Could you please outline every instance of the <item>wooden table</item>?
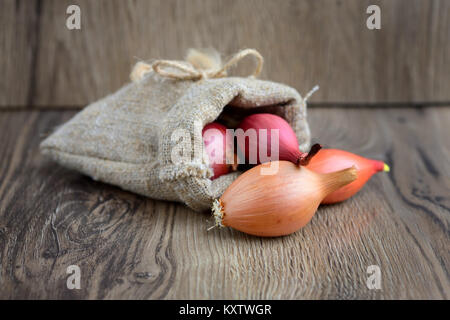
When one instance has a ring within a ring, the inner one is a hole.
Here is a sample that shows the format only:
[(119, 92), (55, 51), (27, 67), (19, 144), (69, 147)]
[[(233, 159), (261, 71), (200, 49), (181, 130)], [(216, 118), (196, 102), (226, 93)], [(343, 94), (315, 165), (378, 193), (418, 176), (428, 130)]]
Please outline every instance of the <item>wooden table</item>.
[[(196, 213), (179, 204), (148, 199), (92, 180), (43, 158), (38, 149), (39, 142), (56, 127), (75, 114), (75, 110), (34, 110), (4, 109), (0, 114), (0, 299), (54, 298), (71, 299), (85, 298), (115, 299), (357, 299), (450, 298), (450, 233), (450, 107), (440, 106), (421, 108), (309, 108), (309, 115), (314, 141), (386, 161), (391, 167), (391, 172), (378, 174), (353, 198), (341, 204), (321, 207), (309, 225), (289, 236), (270, 239), (254, 237), (229, 229), (205, 231), (212, 223), (210, 215)], [(81, 272), (81, 289), (69, 290), (66, 285), (69, 265), (79, 265)], [(381, 273), (381, 289), (368, 289), (366, 282), (368, 277), (367, 268), (372, 265), (379, 266)]]

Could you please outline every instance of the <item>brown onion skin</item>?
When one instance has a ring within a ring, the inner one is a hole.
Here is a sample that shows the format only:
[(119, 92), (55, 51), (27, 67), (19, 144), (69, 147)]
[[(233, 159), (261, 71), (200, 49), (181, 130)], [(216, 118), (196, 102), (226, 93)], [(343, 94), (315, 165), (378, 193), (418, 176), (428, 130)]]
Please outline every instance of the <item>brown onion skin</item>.
[(278, 161), (279, 167), (277, 174), (271, 175), (262, 175), (258, 172), (264, 164), (255, 167), (245, 172), (234, 181), (224, 193), (219, 201), (222, 207), (222, 224), (252, 235), (267, 237), (283, 236), (293, 233), (307, 224), (314, 215), (321, 201), (330, 193), (355, 180), (357, 176), (356, 168), (349, 168), (341, 171), (328, 174), (318, 174), (304, 167), (299, 167), (288, 161)]

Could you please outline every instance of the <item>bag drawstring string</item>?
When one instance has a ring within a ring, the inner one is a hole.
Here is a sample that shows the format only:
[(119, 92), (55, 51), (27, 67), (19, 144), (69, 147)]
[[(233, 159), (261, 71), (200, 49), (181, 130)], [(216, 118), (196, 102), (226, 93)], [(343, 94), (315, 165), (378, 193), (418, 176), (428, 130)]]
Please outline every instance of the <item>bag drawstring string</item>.
[[(130, 77), (133, 82), (140, 81), (146, 75), (153, 72), (163, 77), (180, 80), (196, 80), (226, 77), (228, 69), (235, 65), (247, 56), (252, 56), (256, 58), (257, 64), (253, 72), (250, 76), (256, 77), (261, 73), (264, 60), (261, 54), (254, 49), (244, 49), (235, 54), (232, 58), (222, 65), (219, 64), (212, 68), (204, 69), (191, 63), (188, 56), (187, 61), (165, 60), (154, 60), (151, 64), (141, 61), (136, 63), (131, 73)], [(207, 59), (212, 59), (205, 53), (191, 49), (191, 52), (195, 52), (196, 58)]]

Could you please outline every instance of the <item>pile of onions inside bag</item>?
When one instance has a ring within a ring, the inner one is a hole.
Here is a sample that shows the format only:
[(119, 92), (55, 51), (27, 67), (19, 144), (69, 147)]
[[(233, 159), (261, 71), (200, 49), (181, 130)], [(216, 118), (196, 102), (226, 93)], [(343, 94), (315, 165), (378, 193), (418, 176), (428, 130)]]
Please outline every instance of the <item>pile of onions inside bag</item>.
[[(226, 190), (220, 198), (214, 201), (212, 208), (216, 226), (221, 227), (227, 226), (252, 235), (270, 237), (288, 235), (300, 229), (310, 221), (321, 203), (336, 203), (347, 199), (358, 192), (374, 173), (381, 171), (389, 171), (389, 167), (383, 162), (364, 158), (346, 151), (335, 149), (323, 149), (316, 143), (307, 154), (300, 149), (295, 133), (287, 121), (277, 115), (269, 114), (253, 114), (243, 119), (238, 129), (255, 131), (254, 135), (248, 134), (244, 139), (237, 139), (237, 147), (247, 163), (258, 164), (238, 177)], [(208, 146), (204, 134), (204, 140), (214, 173), (213, 179), (237, 167), (235, 158), (231, 161), (232, 165), (218, 165), (216, 161), (224, 158), (208, 151)], [(221, 139), (229, 143), (220, 145), (224, 153), (234, 147), (232, 138), (224, 139), (228, 131), (223, 125), (212, 123), (205, 127), (218, 128), (216, 142)], [(259, 149), (271, 150), (272, 143), (278, 143), (278, 158), (267, 162), (261, 159)], [(271, 141), (271, 132), (274, 128), (278, 133), (278, 141)]]

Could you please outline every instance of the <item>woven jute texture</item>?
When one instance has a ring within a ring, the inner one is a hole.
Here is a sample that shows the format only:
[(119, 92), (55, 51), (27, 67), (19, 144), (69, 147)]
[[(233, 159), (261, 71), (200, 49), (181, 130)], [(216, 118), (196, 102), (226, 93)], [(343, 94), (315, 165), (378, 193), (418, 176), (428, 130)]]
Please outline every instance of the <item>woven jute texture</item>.
[[(93, 178), (151, 198), (182, 202), (196, 211), (209, 209), (214, 199), (218, 198), (241, 172), (231, 173), (211, 181), (212, 173), (201, 137), (203, 126), (227, 114), (232, 118), (234, 111), (255, 112), (273, 112), (283, 117), (289, 122), (296, 133), (302, 150), (308, 150), (310, 139), (310, 133), (306, 118), (306, 103), (295, 89), (279, 83), (259, 80), (254, 78), (232, 77), (189, 79), (173, 79), (150, 73), (139, 80), (129, 83), (113, 94), (89, 105), (58, 129), (41, 143), (41, 151), (60, 164), (83, 173)], [(173, 135), (178, 132), (187, 132), (190, 136), (191, 157), (174, 158), (173, 151), (181, 143)]]

